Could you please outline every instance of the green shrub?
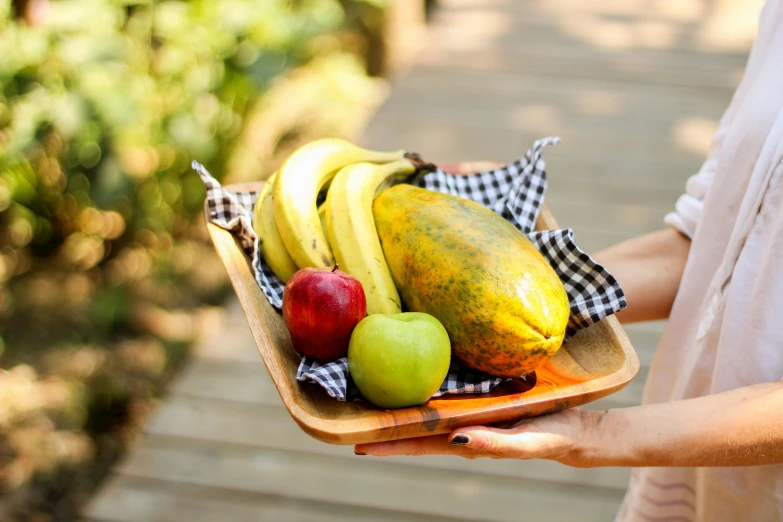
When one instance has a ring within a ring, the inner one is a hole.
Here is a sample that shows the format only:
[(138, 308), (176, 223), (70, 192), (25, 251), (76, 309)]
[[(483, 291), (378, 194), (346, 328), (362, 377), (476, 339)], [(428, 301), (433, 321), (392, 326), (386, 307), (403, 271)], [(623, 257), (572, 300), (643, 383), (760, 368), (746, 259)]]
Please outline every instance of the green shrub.
[[(345, 26), (343, 7), (334, 0), (287, 1), (279, 0), (178, 1), (148, 2), (97, 0), (66, 0), (52, 2), (47, 24), (31, 28), (12, 19), (8, 0), (0, 7), (0, 52), (5, 58), (0, 64), (0, 227), (0, 318), (24, 326), (5, 333), (7, 345), (26, 336), (33, 325), (58, 337), (76, 323), (81, 334), (102, 334), (124, 325), (126, 310), (118, 287), (148, 275), (148, 268), (163, 276), (172, 273), (169, 247), (187, 231), (203, 205), (204, 187), (188, 166), (194, 157), (220, 176), (229, 157), (244, 168), (244, 178), (263, 177), (262, 172), (246, 172), (259, 152), (247, 149), (232, 155), (252, 106), (259, 106), (275, 80), (310, 63), (327, 61), (320, 78), (329, 74), (361, 91), (365, 73), (354, 55), (343, 52), (357, 41)], [(319, 110), (339, 123), (341, 102), (361, 103), (334, 91), (322, 93), (323, 100), (302, 100), (315, 124)], [(264, 154), (268, 157), (293, 128), (277, 123)], [(83, 298), (69, 306), (62, 296), (41, 296), (44, 289), (70, 289)], [(36, 279), (35, 274), (62, 274), (62, 278), (47, 285)], [(80, 306), (82, 301), (98, 302), (87, 311)]]
[(226, 292), (225, 274), (205, 238), (201, 212), (205, 190), (189, 164), (196, 158), (219, 177), (228, 169), (236, 179), (260, 179), (292, 144), (324, 134), (345, 134), (356, 130), (358, 113), (379, 100), (379, 85), (367, 77), (361, 58), (366, 51), (357, 13), (377, 15), (381, 2), (338, 2), (334, 0), (193, 0), (189, 1), (53, 0), (45, 23), (30, 27), (14, 16), (10, 0), (0, 0), (0, 184), (0, 367), (10, 369), (0, 377), (0, 443), (8, 457), (0, 466), (0, 493), (25, 485), (32, 476), (95, 457), (97, 435), (115, 428), (106, 418), (134, 419), (155, 396), (198, 332), (198, 321), (187, 320), (187, 313), (208, 313)]

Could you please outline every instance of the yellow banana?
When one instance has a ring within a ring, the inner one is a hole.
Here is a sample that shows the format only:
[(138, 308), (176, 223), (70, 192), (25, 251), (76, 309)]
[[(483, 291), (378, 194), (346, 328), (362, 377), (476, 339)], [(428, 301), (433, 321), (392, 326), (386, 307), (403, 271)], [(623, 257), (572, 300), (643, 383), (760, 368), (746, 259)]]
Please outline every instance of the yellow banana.
[(276, 172), (268, 178), (259, 195), (253, 211), (253, 227), (260, 239), (260, 247), (262, 256), (275, 275), (285, 283), (299, 269), (289, 254), (282, 240), (276, 224), (273, 209), (273, 203), (274, 193), (273, 189), (276, 177)]
[(333, 179), (325, 203), (327, 237), (339, 267), (361, 282), (365, 292), (368, 314), (382, 313), (388, 314), (401, 312), (401, 301), (384, 256), (373, 217), (372, 206), (375, 196), (391, 185), (410, 179), (422, 164), (405, 159), (384, 164), (358, 163), (343, 167)]
[(333, 254), (323, 231), (316, 206), (316, 199), (319, 192), (334, 176), (340, 169), (348, 165), (361, 162), (384, 163), (395, 161), (404, 157), (405, 151), (382, 152), (364, 149), (344, 140), (335, 138), (326, 138), (313, 141), (299, 148), (287, 158), (278, 171), (274, 188), (273, 207), (275, 220), (281, 237), (289, 254), (299, 268), (310, 267), (332, 267), (335, 262)]
[(318, 207), (318, 213), (321, 224), (323, 230), (326, 231), (326, 225), (325, 202)]

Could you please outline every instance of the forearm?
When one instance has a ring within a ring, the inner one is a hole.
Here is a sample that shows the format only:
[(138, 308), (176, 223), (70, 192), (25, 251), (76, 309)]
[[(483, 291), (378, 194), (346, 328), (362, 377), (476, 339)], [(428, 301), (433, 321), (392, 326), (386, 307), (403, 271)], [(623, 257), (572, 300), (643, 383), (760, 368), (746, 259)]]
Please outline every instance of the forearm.
[(627, 307), (617, 314), (619, 321), (626, 323), (668, 318), (681, 279), (690, 248), (690, 240), (673, 229), (666, 229), (629, 240), (592, 255), (594, 259), (605, 267), (619, 282), (626, 296)]
[(771, 383), (746, 387), (718, 394), (687, 400), (610, 410), (604, 413), (595, 412), (596, 420), (595, 437), (590, 439), (592, 447), (586, 449), (585, 461), (592, 466), (625, 466), (640, 467), (663, 466), (745, 466), (783, 462), (783, 380)]

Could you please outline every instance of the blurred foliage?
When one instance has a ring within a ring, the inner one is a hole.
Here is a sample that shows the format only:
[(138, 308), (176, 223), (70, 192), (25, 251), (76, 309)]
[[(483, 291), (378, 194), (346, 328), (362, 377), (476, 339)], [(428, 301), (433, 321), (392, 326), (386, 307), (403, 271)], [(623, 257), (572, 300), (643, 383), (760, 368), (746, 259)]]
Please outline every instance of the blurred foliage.
[[(377, 21), (385, 0), (200, 0), (155, 2), (139, 0), (52, 0), (42, 24), (27, 24), (15, 15), (11, 0), (0, 0), (0, 195), (0, 427), (0, 495), (61, 475), (68, 467), (92, 460), (131, 437), (122, 427), (143, 416), (192, 342), (212, 326), (227, 287), (223, 270), (205, 236), (201, 213), (205, 189), (189, 165), (196, 158), (218, 177), (228, 171), (232, 180), (262, 179), (296, 143), (323, 135), (349, 135), (359, 128), (368, 109), (383, 96), (383, 85), (367, 77), (367, 20)], [(42, 499), (28, 493), (23, 502), (41, 505)], [(0, 518), (11, 520), (7, 505)]]

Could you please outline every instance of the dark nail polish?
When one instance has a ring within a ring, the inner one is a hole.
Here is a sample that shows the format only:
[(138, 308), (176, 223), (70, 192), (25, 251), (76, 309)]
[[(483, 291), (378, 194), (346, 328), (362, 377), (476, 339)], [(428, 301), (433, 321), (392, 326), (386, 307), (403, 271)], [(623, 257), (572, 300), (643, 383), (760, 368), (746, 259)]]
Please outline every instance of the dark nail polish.
[(466, 445), (469, 441), (469, 440), (468, 436), (461, 434), (457, 434), (459, 435), (454, 436), (450, 443), (453, 445)]
[(367, 455), (367, 453), (363, 452), (355, 452), (355, 455)]

